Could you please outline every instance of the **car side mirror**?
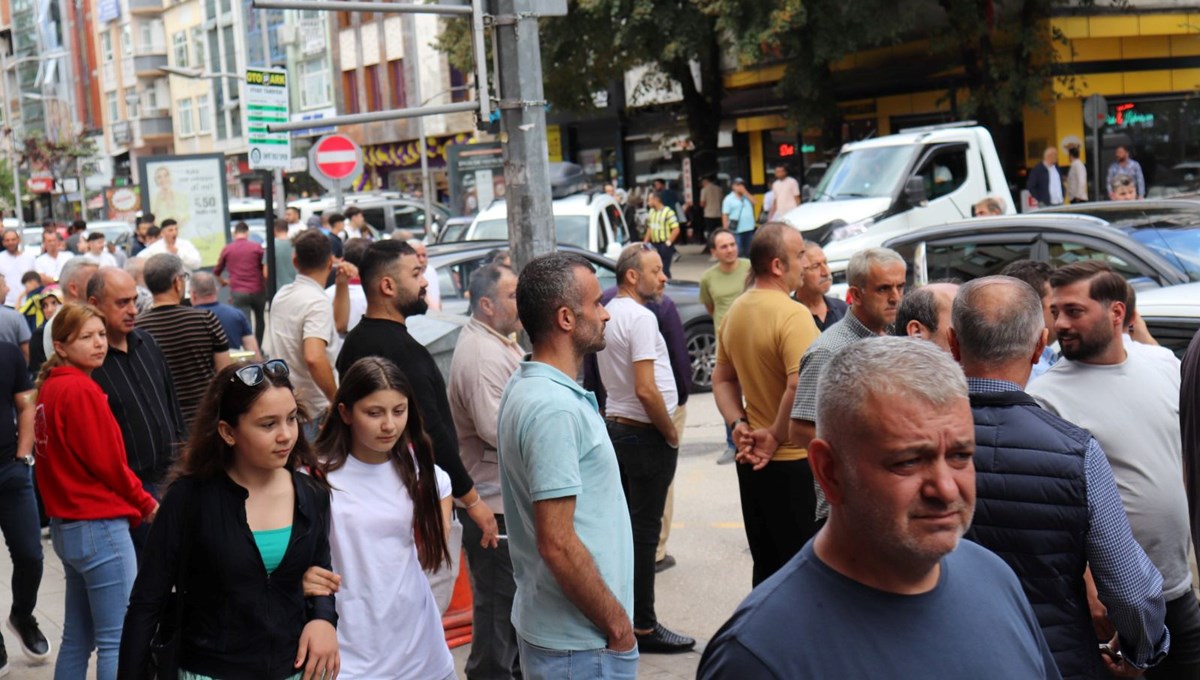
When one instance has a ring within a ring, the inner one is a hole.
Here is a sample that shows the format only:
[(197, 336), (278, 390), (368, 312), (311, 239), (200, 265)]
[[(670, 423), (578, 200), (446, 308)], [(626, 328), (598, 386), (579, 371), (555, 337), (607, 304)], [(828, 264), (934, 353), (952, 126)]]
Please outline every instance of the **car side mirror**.
[(928, 201), (923, 177), (918, 175), (909, 177), (906, 182), (904, 192), (906, 199), (910, 206), (915, 207), (927, 205)]

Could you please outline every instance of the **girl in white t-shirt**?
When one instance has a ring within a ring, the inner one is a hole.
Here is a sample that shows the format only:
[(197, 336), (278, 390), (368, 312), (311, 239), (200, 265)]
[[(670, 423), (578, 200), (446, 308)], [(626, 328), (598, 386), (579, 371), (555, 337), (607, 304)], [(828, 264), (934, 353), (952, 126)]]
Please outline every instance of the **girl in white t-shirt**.
[(336, 412), (327, 420), (314, 446), (322, 460), (321, 471), (332, 487), (330, 538), (333, 572), (315, 567), (304, 578), (307, 595), (337, 594), (338, 638), (341, 654), (340, 679), (373, 678), (436, 680), (455, 677), (453, 660), (445, 640), (440, 614), (425, 573), (451, 565), (446, 539), (451, 504), (449, 476), (435, 466), (431, 441), (425, 433), (413, 390), (402, 372), (389, 360), (369, 356), (354, 363), (343, 376), (334, 401)]

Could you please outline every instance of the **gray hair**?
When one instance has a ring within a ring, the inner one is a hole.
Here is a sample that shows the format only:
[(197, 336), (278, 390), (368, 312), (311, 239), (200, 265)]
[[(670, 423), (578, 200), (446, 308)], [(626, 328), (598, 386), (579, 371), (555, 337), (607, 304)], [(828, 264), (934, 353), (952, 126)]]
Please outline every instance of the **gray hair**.
[(478, 311), (481, 301), (485, 298), (495, 300), (498, 284), (506, 272), (512, 273), (511, 269), (499, 264), (489, 264), (480, 268), (471, 274), (469, 285), (470, 302), (469, 307), (472, 313)]
[(916, 320), (933, 332), (938, 331), (939, 309), (937, 296), (929, 287), (923, 286), (908, 294), (903, 297), (897, 311), (897, 316), (893, 328), (893, 335), (900, 337), (907, 337), (906, 327), (910, 321)]
[[(67, 261), (60, 270), (59, 282), (65, 297), (69, 295), (69, 286), (74, 283), (80, 295), (86, 295), (87, 280), (91, 278), (99, 267), (98, 263), (95, 258), (84, 256), (76, 256)], [(85, 298), (77, 301), (84, 301)]]
[(961, 286), (952, 308), (952, 323), (963, 360), (993, 366), (1019, 359), (1029, 359), (1045, 327), (1041, 300), (1033, 288), (1023, 281), (1013, 277), (996, 275), (973, 280)]
[(190, 278), (191, 293), (193, 297), (198, 297), (205, 298), (217, 295), (218, 289), (218, 284), (216, 278), (211, 273), (205, 272), (197, 272)]
[(146, 261), (143, 272), (146, 286), (152, 294), (161, 294), (171, 290), (174, 280), (183, 273), (183, 267), (181, 259), (176, 255), (168, 253), (160, 253), (152, 256)]
[(895, 397), (906, 400), (914, 399), (934, 407), (946, 407), (958, 401), (968, 399), (967, 383), (961, 370), (948, 354), (932, 343), (888, 336), (867, 339), (848, 345), (835, 354), (819, 378), (817, 393), (817, 437), (829, 441), (840, 441), (863, 430), (863, 425), (870, 422), (872, 415), (866, 411), (868, 399), (871, 395)]
[(869, 273), (872, 266), (898, 263), (907, 267), (905, 260), (895, 251), (888, 248), (876, 247), (862, 250), (857, 252), (850, 258), (847, 268), (847, 280), (850, 286), (863, 288), (867, 286)]
[(136, 283), (141, 286), (144, 282), (143, 271), (144, 273), (145, 259), (138, 257), (129, 257), (124, 265), (123, 269), (133, 277)]
[(1129, 174), (1119, 173), (1113, 177), (1110, 183), (1110, 189), (1114, 191), (1118, 188), (1130, 186), (1130, 187), (1134, 186), (1134, 180)]
[(630, 271), (641, 270), (641, 260), (644, 252), (648, 252), (641, 241), (627, 245), (620, 253), (616, 263), (615, 270), (618, 286), (625, 284), (625, 275)]

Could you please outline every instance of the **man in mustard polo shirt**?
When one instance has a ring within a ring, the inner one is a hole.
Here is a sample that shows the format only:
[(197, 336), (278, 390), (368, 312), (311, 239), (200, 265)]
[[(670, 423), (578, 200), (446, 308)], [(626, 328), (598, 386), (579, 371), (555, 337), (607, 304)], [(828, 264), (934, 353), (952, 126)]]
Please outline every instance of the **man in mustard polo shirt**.
[[(819, 333), (807, 308), (794, 302), (789, 294), (800, 285), (806, 263), (803, 238), (797, 230), (780, 223), (767, 223), (755, 234), (749, 253), (755, 284), (734, 301), (718, 328), (717, 362), (713, 377), (713, 393), (720, 412), (730, 428), (739, 451), (737, 470), (745, 531), (753, 559), (753, 583), (756, 587), (794, 556), (811, 536), (812, 515), (815, 499), (812, 474), (805, 450), (788, 442), (789, 413), (796, 392), (801, 358)], [(771, 440), (773, 449), (767, 454), (754, 442)]]

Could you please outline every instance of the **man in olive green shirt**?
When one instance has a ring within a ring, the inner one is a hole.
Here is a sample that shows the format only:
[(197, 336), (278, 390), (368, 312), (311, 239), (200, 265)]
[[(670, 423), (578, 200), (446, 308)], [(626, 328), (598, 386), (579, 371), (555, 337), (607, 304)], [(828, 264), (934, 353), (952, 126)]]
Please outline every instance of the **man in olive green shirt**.
[[(726, 229), (716, 229), (709, 240), (710, 250), (718, 262), (701, 276), (699, 298), (713, 318), (714, 331), (718, 331), (725, 315), (735, 299), (744, 291), (750, 270), (750, 261), (744, 258), (740, 258), (736, 240), (732, 232)], [(727, 431), (726, 449), (717, 462), (722, 465), (732, 463), (736, 454), (729, 427)]]

